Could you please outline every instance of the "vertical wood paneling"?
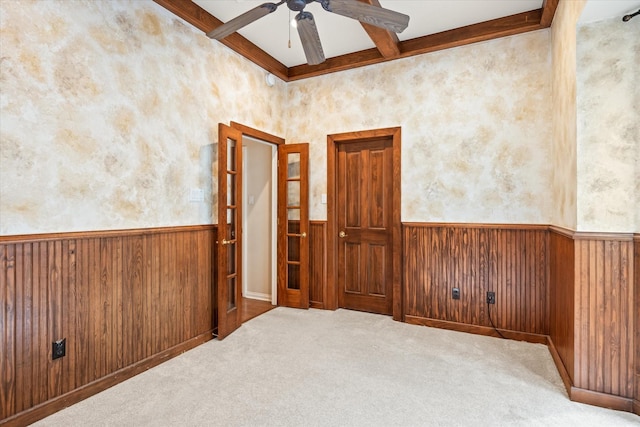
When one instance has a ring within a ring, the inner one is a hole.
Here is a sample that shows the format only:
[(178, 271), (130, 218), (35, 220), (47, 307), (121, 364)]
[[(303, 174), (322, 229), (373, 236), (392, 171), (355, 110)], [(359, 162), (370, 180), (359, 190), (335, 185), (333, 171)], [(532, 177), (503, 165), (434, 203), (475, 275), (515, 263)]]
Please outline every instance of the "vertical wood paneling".
[[(187, 227), (151, 232), (144, 230), (123, 232), (123, 235), (92, 233), (84, 233), (65, 238), (26, 238), (13, 242), (5, 238), (0, 245), (0, 412), (6, 418), (86, 385), (213, 329), (211, 280), (212, 276), (212, 243), (214, 239), (214, 227)], [(66, 357), (51, 360), (51, 342), (66, 337)]]
[(44, 402), (49, 399), (48, 390), (49, 377), (48, 373), (49, 363), (51, 359), (51, 345), (48, 341), (47, 331), (48, 319), (47, 305), (48, 301), (46, 267), (47, 256), (46, 251), (47, 242), (39, 242), (34, 245), (35, 249), (36, 257), (33, 263), (33, 267), (36, 271), (36, 280), (34, 283), (34, 287), (38, 292), (37, 311), (36, 317), (38, 324), (37, 332), (35, 335), (35, 344), (39, 351), (39, 360), (42, 362), (35, 365), (36, 370), (35, 377), (35, 391), (38, 395), (35, 403), (38, 404)]
[(11, 245), (0, 247), (0, 253), (2, 265), (2, 273), (0, 273), (0, 297), (2, 301), (3, 314), (0, 317), (0, 342), (3, 346), (0, 349), (0, 365), (1, 369), (0, 378), (2, 382), (2, 389), (0, 392), (0, 402), (3, 412), (6, 410), (14, 410), (16, 401), (16, 392), (15, 387), (6, 387), (14, 381), (15, 376), (16, 356), (15, 341), (12, 337), (16, 330), (15, 301), (16, 290), (15, 271), (15, 247)]
[(634, 268), (633, 272), (634, 292), (634, 305), (633, 305), (635, 313), (634, 331), (635, 347), (635, 376), (634, 380), (635, 386), (635, 397), (634, 412), (640, 416), (640, 234), (636, 234), (634, 237)]
[[(476, 227), (460, 225), (437, 225), (405, 224), (403, 228), (405, 315), (479, 326), (491, 326), (487, 314), (486, 291), (496, 291), (496, 306), (489, 306), (494, 323), (501, 329), (537, 334), (548, 334), (547, 306), (547, 281), (546, 266), (540, 269), (538, 262), (547, 258), (547, 229), (533, 227), (521, 229), (513, 228)], [(454, 286), (460, 288), (461, 300), (451, 299), (451, 290)]]
[[(25, 332), (30, 331), (31, 296), (30, 280), (25, 280), (24, 262), (20, 262), (24, 257), (24, 245), (19, 244), (14, 246), (16, 250), (15, 257), (15, 283), (17, 283), (15, 305), (16, 303), (16, 334), (22, 332), (23, 336), (18, 337), (15, 341), (16, 351), (15, 355), (24, 355), (27, 360), (31, 357), (31, 347), (29, 341), (23, 339)], [(20, 390), (30, 385), (31, 381), (30, 371), (26, 369), (24, 364), (20, 361), (16, 360), (15, 368), (16, 390)], [(22, 393), (16, 393), (16, 399), (15, 410), (20, 411), (30, 406), (29, 398)], [(2, 350), (0, 350), (0, 359), (2, 359)], [(2, 249), (0, 249), (0, 257), (2, 257)], [(1, 282), (0, 287), (4, 287)]]
[(576, 270), (575, 299), (580, 304), (575, 313), (576, 328), (575, 341), (575, 354), (576, 368), (574, 382), (576, 387), (607, 394), (630, 398), (634, 395), (635, 338), (632, 327), (634, 310), (634, 290), (631, 282), (633, 275), (633, 240), (616, 240), (581, 237), (575, 241), (575, 266)]
[[(75, 301), (70, 302), (73, 307), (76, 335), (75, 341), (72, 346), (76, 354), (74, 366), (75, 367), (76, 387), (89, 382), (90, 331), (91, 329), (89, 319), (90, 312), (89, 297), (89, 287), (84, 285), (89, 279), (89, 239), (78, 239), (76, 245), (76, 280), (77, 284)], [(81, 357), (81, 349), (85, 351), (85, 356)]]
[[(580, 274), (583, 268), (575, 269), (579, 260), (575, 260), (574, 243), (572, 238), (552, 230), (549, 236), (549, 258), (550, 282), (549, 286), (550, 316), (549, 334), (571, 380), (574, 379), (574, 337), (589, 332), (578, 327), (574, 327), (574, 301), (580, 311), (588, 312), (589, 306), (584, 304), (580, 299), (574, 297), (575, 274)], [(575, 369), (580, 370), (582, 365), (576, 364)]]
[(326, 287), (326, 231), (327, 225), (326, 221), (310, 221), (310, 231), (309, 235), (310, 241), (310, 263), (309, 267), (310, 275), (310, 280), (309, 284), (310, 290), (310, 305), (314, 308), (324, 308)]

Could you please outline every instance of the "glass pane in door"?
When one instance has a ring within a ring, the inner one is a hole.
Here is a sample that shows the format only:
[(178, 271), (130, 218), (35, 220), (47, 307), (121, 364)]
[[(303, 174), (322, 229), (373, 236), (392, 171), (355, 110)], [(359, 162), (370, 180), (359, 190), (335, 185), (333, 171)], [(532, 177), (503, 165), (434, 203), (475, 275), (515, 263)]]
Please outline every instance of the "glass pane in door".
[(300, 181), (288, 181), (287, 186), (287, 207), (300, 207)]
[(227, 279), (228, 286), (227, 293), (228, 291), (227, 310), (230, 310), (236, 307), (236, 279), (237, 278), (233, 277)]
[(236, 247), (235, 243), (232, 243), (227, 245), (228, 271), (227, 270), (228, 276), (230, 276), (236, 274), (236, 267), (237, 263), (236, 254)]
[(288, 166), (287, 169), (287, 174), (288, 178), (292, 178), (299, 179), (300, 177), (300, 153), (289, 153), (287, 159)]
[(227, 205), (235, 205), (236, 203), (236, 190), (235, 192), (236, 184), (235, 186), (236, 180), (236, 175), (228, 172), (227, 177)]
[(300, 239), (297, 235), (293, 236), (289, 235), (288, 238), (288, 260), (294, 262), (300, 262)]
[(228, 208), (227, 211), (227, 230), (224, 237), (227, 240), (235, 240), (236, 232), (236, 208)]
[(296, 290), (300, 289), (300, 267), (299, 263), (297, 264), (288, 264), (288, 279), (287, 288)]
[(228, 139), (227, 142), (227, 170), (230, 171), (236, 171), (236, 160), (237, 156), (236, 153), (236, 142), (232, 139)]

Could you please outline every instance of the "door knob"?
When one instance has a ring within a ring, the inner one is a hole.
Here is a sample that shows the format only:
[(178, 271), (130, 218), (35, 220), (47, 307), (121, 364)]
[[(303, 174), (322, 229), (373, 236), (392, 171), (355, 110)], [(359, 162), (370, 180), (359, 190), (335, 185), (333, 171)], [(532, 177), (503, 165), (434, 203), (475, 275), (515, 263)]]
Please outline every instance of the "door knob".
[(307, 234), (308, 233), (305, 232), (301, 233), (301, 237), (304, 238), (308, 237), (307, 236)]
[(342, 238), (346, 237), (348, 235), (344, 232), (346, 231), (340, 231), (339, 233), (339, 237)]
[(227, 245), (231, 243), (232, 242), (225, 239), (223, 239), (222, 242), (223, 245)]

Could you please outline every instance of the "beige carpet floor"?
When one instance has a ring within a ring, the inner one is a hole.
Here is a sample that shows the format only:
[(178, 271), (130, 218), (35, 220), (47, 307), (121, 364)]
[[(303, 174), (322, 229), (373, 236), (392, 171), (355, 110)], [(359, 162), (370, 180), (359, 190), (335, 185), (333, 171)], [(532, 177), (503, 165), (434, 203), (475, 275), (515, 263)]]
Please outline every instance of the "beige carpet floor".
[(398, 323), (388, 317), (346, 310), (328, 311), (278, 308), (244, 324), (239, 330), (222, 341), (211, 341), (88, 399), (38, 422), (37, 426), (581, 426), (640, 426), (640, 418), (632, 414), (570, 402), (546, 346)]

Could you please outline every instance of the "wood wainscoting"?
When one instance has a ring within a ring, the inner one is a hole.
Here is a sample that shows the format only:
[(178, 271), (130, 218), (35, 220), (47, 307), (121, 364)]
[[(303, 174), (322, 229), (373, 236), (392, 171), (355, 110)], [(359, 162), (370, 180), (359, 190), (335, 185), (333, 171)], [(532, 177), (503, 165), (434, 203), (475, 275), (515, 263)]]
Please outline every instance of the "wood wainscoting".
[[(488, 315), (490, 309), (493, 322), (504, 336), (545, 344), (549, 329), (549, 307), (547, 287), (548, 281), (547, 269), (548, 251), (547, 226), (533, 226), (415, 223), (404, 223), (403, 228), (403, 242), (404, 262), (403, 275), (405, 320), (409, 322), (489, 335), (498, 336), (491, 325)], [(489, 290), (496, 292), (496, 305), (486, 304), (486, 294)], [(452, 288), (460, 289), (460, 300), (452, 299)]]
[[(109, 387), (212, 338), (213, 321), (212, 276), (215, 234), (215, 225), (136, 230), (0, 237), (0, 301), (0, 362), (0, 424), (24, 426)], [(66, 356), (52, 361), (52, 342), (66, 338)]]
[(325, 305), (327, 288), (326, 284), (327, 278), (327, 253), (326, 246), (327, 238), (326, 234), (327, 230), (327, 221), (310, 221), (310, 231), (309, 235), (310, 241), (310, 247), (309, 260), (310, 264), (309, 269), (310, 307), (315, 308), (324, 309)]
[[(25, 236), (0, 236), (0, 425), (26, 425), (107, 388), (209, 339), (214, 325), (212, 283), (215, 255), (215, 225), (173, 228)], [(547, 343), (572, 400), (640, 413), (640, 235), (580, 233), (549, 226), (407, 223), (403, 225), (403, 277), (405, 318), (406, 322), (495, 336), (487, 315), (486, 291), (495, 290), (498, 303), (490, 307), (494, 322), (506, 337)], [(310, 221), (310, 306), (324, 309), (332, 296), (327, 294), (327, 221)], [(66, 357), (51, 361), (51, 342), (66, 337)], [(460, 288), (461, 300), (451, 299), (452, 287)]]
[(635, 346), (636, 350), (635, 357), (635, 387), (633, 411), (638, 415), (640, 415), (640, 234), (634, 234), (634, 274), (635, 310)]
[(616, 233), (578, 233), (556, 227), (550, 227), (551, 260), (550, 267), (550, 293), (552, 302), (550, 341), (551, 351), (572, 400), (620, 410), (633, 411), (633, 401), (637, 388), (636, 382), (639, 345), (636, 326), (638, 313), (637, 292), (634, 288), (634, 275), (637, 287), (638, 271), (634, 272), (634, 238), (632, 234)]
[(552, 228), (549, 237), (549, 277), (550, 313), (549, 346), (553, 357), (567, 390), (570, 390), (574, 377), (574, 306), (575, 268), (574, 243), (573, 236), (564, 232), (560, 229)]

